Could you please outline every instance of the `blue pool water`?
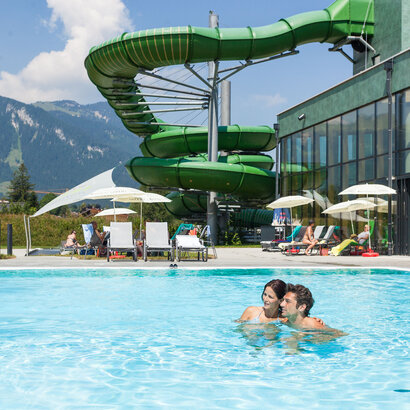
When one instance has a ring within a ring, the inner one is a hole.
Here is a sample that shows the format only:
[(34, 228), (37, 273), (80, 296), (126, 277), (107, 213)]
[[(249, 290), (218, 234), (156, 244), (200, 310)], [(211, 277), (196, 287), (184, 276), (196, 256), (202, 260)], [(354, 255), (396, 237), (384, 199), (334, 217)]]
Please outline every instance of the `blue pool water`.
[[(256, 269), (222, 270), (115, 270), (54, 270), (0, 271), (0, 408), (80, 408), (88, 406), (102, 409), (123, 408), (272, 408), (281, 406), (285, 408), (410, 408), (409, 357), (409, 272), (381, 270), (277, 270)], [(304, 335), (283, 325), (247, 325), (234, 323), (247, 305), (260, 305), (260, 295), (265, 283), (275, 277), (287, 282), (304, 284), (310, 288), (316, 301), (311, 313), (349, 335), (328, 341), (325, 335)]]

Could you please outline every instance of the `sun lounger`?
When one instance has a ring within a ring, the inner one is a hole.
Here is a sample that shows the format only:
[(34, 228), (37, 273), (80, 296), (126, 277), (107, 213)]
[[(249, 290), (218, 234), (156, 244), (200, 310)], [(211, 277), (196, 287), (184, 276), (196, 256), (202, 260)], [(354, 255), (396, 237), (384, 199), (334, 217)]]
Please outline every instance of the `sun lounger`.
[(197, 260), (200, 260), (200, 256), (202, 257), (202, 261), (208, 261), (208, 249), (199, 238), (193, 235), (176, 235), (176, 257), (178, 262), (180, 261), (184, 252), (186, 253), (193, 252), (197, 253)]
[(107, 261), (109, 262), (112, 257), (112, 252), (131, 252), (133, 256), (133, 260), (137, 262), (137, 252), (136, 241), (133, 239), (132, 224), (131, 222), (111, 222), (110, 227), (110, 236), (108, 240), (107, 249)]
[(60, 255), (66, 255), (70, 254), (72, 260), (73, 255), (77, 252), (77, 247), (73, 245), (71, 246), (65, 246), (65, 245), (67, 241), (61, 241), (60, 248)]
[[(91, 245), (91, 241), (94, 231), (92, 224), (82, 224), (83, 233), (84, 235), (85, 245), (83, 249), (84, 251), (84, 259), (86, 259), (87, 254), (94, 254), (98, 251), (98, 246)], [(82, 251), (81, 249), (81, 253), (82, 255)]]
[[(310, 245), (302, 242), (304, 236), (306, 232), (307, 226), (303, 231), (302, 230), (298, 233), (302, 233), (304, 235), (298, 235), (298, 240), (290, 243), (285, 246), (282, 247), (282, 253), (286, 254), (290, 253), (291, 254), (300, 254), (300, 250), (304, 250)], [(314, 239), (318, 240), (322, 237), (323, 233), (325, 230), (325, 226), (318, 225), (315, 229), (313, 234), (314, 238)], [(292, 251), (292, 249), (296, 250), (296, 252)]]
[(168, 226), (167, 222), (146, 222), (146, 238), (143, 247), (144, 261), (148, 261), (147, 260), (148, 253), (155, 252), (168, 252), (168, 259), (174, 261), (174, 249), (169, 240)]

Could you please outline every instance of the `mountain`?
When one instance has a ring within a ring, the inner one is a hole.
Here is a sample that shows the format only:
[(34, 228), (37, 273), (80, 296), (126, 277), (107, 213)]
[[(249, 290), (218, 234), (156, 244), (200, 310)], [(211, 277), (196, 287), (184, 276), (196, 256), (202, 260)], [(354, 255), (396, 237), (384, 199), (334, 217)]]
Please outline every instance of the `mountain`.
[[(74, 101), (39, 102), (32, 104), (25, 104), (15, 100), (0, 96), (0, 195), (6, 193), (8, 184), (15, 170), (22, 161), (25, 163), (36, 190), (43, 191), (63, 190), (74, 186), (104, 171), (123, 163), (134, 156), (140, 155), (139, 146), (141, 139), (127, 130), (106, 101), (82, 106)], [(124, 167), (115, 172), (115, 182), (119, 185), (137, 186), (136, 182), (129, 177)]]

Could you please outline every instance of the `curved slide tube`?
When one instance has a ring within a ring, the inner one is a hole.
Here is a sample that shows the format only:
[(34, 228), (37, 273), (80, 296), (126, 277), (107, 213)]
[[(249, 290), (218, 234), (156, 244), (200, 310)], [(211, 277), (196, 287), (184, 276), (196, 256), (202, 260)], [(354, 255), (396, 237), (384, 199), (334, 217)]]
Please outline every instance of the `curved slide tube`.
[[(161, 121), (151, 113), (147, 113), (149, 106), (133, 78), (139, 73), (159, 67), (211, 61), (248, 60), (270, 57), (291, 50), (302, 44), (314, 42), (336, 43), (348, 36), (366, 34), (372, 37), (374, 28), (373, 0), (337, 0), (326, 9), (299, 14), (263, 27), (229, 28), (203, 28), (188, 26), (145, 30), (132, 33), (125, 33), (91, 49), (85, 63), (88, 75), (122, 120), (126, 128), (138, 135), (145, 135), (146, 139), (140, 147), (146, 158), (134, 158), (126, 164), (129, 174), (142, 183), (158, 186), (190, 188), (228, 193), (244, 199), (259, 199), (267, 202), (273, 198), (275, 173), (255, 166), (225, 162), (207, 163), (187, 158), (172, 160), (166, 158), (202, 153), (207, 151), (207, 128), (178, 128), (161, 125)], [(274, 131), (269, 127), (253, 127), (229, 126), (219, 128), (219, 148), (224, 150), (269, 151), (275, 147)]]

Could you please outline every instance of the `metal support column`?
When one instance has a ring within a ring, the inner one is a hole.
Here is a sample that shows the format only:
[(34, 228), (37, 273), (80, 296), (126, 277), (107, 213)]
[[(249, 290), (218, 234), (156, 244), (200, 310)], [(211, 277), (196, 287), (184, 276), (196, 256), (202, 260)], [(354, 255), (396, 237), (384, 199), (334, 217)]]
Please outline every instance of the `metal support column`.
[[(393, 171), (393, 145), (392, 122), (392, 98), (391, 83), (393, 68), (393, 59), (384, 62), (384, 68), (386, 71), (386, 88), (388, 99), (388, 187), (392, 189)], [(388, 255), (391, 256), (392, 254), (392, 201), (391, 195), (389, 195), (388, 204)]]
[[(215, 162), (218, 160), (218, 95), (217, 76), (219, 63), (216, 61), (208, 62), (208, 69), (209, 71), (208, 80), (212, 85), (209, 104), (208, 115), (208, 161)], [(216, 192), (209, 192), (207, 207), (207, 223), (210, 228), (210, 234), (213, 244), (217, 244), (218, 234), (217, 229), (218, 225), (217, 222), (217, 213)], [(214, 28), (218, 27), (218, 16), (211, 11), (210, 10), (209, 19), (209, 27)]]
[(13, 237), (13, 231), (12, 224), (7, 224), (7, 255), (12, 255), (12, 251), (13, 247), (12, 245), (13, 241), (12, 235)]
[(225, 80), (221, 82), (221, 125), (226, 126), (231, 125), (231, 82), (227, 80)]
[(280, 127), (279, 123), (275, 123), (273, 126), (275, 131), (276, 143), (276, 151), (275, 149), (276, 157), (276, 161), (275, 168), (276, 166), (275, 185), (275, 199), (279, 199), (279, 173), (280, 169), (279, 158), (279, 133)]

